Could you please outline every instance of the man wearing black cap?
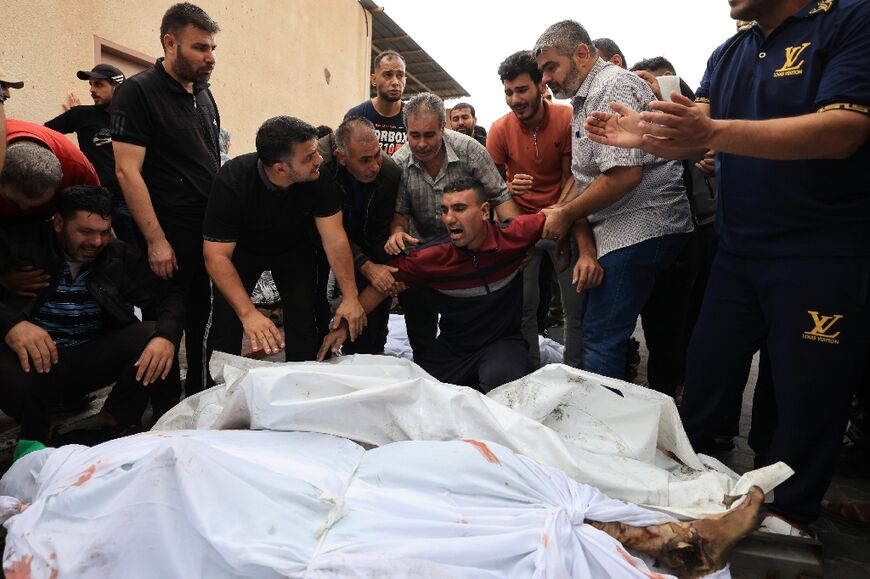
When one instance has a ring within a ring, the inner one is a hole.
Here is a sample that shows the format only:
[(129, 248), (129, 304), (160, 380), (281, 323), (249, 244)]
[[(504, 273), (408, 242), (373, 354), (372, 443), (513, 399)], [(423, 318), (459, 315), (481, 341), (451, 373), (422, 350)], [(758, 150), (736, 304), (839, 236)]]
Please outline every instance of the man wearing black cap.
[(20, 89), (24, 87), (24, 82), (17, 77), (8, 73), (5, 69), (0, 68), (0, 94), (2, 94), (2, 98), (0, 98), (0, 102), (11, 99), (10, 89)]
[(94, 105), (82, 105), (74, 106), (65, 112), (45, 123), (46, 127), (61, 133), (76, 133), (79, 147), (97, 171), (101, 184), (109, 189), (113, 194), (113, 228), (117, 237), (128, 243), (137, 244), (136, 231), (130, 212), (125, 203), (115, 172), (115, 164), (109, 127), (111, 103), (115, 90), (125, 79), (123, 72), (110, 64), (99, 64), (90, 71), (77, 71), (77, 78), (88, 81)]

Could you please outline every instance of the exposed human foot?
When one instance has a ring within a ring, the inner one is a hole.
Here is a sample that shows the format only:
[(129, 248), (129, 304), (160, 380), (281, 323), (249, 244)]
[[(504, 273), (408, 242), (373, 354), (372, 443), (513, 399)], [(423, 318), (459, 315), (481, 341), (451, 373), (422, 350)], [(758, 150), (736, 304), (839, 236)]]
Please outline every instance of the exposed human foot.
[(587, 523), (609, 534), (624, 545), (657, 558), (659, 563), (671, 569), (676, 576), (682, 579), (691, 579), (704, 576), (724, 567), (730, 553), (738, 541), (757, 528), (762, 520), (760, 516), (764, 495), (760, 488), (752, 487), (744, 500), (736, 507), (721, 515), (687, 522), (674, 522), (645, 527), (635, 527), (616, 522), (605, 523), (586, 520)]

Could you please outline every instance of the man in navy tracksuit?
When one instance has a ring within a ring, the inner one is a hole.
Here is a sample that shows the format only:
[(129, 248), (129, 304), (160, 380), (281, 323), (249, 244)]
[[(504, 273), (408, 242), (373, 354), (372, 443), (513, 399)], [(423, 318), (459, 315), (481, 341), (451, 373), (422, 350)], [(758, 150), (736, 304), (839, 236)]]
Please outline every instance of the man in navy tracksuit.
[[(475, 180), (461, 180), (445, 188), (440, 205), (446, 233), (424, 244), (411, 248), (389, 264), (399, 269), (394, 275), (397, 281), (408, 285), (425, 284), (440, 316), (439, 334), (433, 346), (414, 360), (436, 378), (445, 382), (473, 387), (484, 392), (525, 375), (531, 370), (528, 348), (520, 330), (522, 311), (522, 275), (517, 271), (528, 250), (540, 239), (545, 217), (541, 214), (519, 216), (505, 223), (494, 223), (489, 220), (490, 206), (484, 199), (483, 186)], [(318, 359), (322, 359), (329, 347), (336, 351), (347, 335), (343, 324), (325, 338)], [(359, 297), (368, 312), (388, 296), (369, 285)]]
[(851, 397), (865, 367), (870, 323), (870, 196), (866, 171), (870, 158), (870, 2), (862, 0), (789, 0), (778, 2), (732, 0), (731, 17), (756, 23), (740, 31), (712, 54), (695, 103), (677, 96), (674, 103), (653, 103), (653, 112), (620, 118), (596, 112), (587, 122), (596, 139), (623, 146), (640, 146), (673, 158), (691, 154), (700, 146), (716, 150), (720, 188), (718, 213), (719, 251), (713, 265), (704, 304), (690, 346), (681, 415), (691, 442), (701, 451), (708, 445), (723, 404), (746, 383), (751, 357), (764, 343), (769, 351), (778, 412), (777, 425), (763, 464), (784, 460), (796, 474), (777, 488), (771, 512), (799, 528), (818, 517), (820, 501), (831, 479), (847, 421)]

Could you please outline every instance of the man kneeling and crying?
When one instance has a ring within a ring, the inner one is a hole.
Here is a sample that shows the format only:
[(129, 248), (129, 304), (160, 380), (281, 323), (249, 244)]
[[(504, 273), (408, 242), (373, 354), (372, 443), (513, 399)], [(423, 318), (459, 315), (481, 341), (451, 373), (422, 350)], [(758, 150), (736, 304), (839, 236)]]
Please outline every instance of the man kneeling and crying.
[[(393, 275), (397, 282), (390, 293), (394, 294), (405, 286), (423, 285), (440, 314), (439, 335), (434, 345), (421, 354), (415, 353), (414, 361), (440, 381), (473, 387), (484, 393), (498, 386), (526, 375), (531, 368), (527, 345), (520, 331), (522, 312), (522, 277), (518, 271), (529, 249), (540, 239), (544, 221), (544, 215), (523, 215), (501, 224), (490, 221), (491, 206), (485, 199), (483, 186), (479, 181), (466, 179), (447, 186), (441, 196), (440, 207), (445, 233), (425, 243), (407, 247), (404, 253), (388, 264), (398, 269)], [(342, 323), (325, 337), (317, 359), (321, 361), (329, 350), (336, 352), (347, 337), (346, 324)], [(361, 303), (368, 313), (390, 295), (369, 286), (359, 295)]]
[[(438, 305), (440, 333), (434, 346), (422, 356), (415, 356), (415, 362), (440, 381), (469, 386), (484, 392), (525, 375), (530, 369), (528, 348), (520, 332), (522, 305), (522, 278), (517, 274), (526, 253), (541, 237), (544, 221), (543, 214), (522, 215), (504, 223), (490, 222), (490, 205), (484, 199), (480, 184), (472, 180), (463, 180), (448, 186), (442, 195), (440, 205), (445, 234), (427, 243), (409, 248), (389, 265), (398, 268), (393, 294), (411, 284), (425, 285)], [(716, 517), (644, 527), (635, 527), (617, 522), (585, 521), (631, 548), (654, 557), (682, 578), (700, 577), (722, 568), (736, 543), (759, 526), (764, 493), (754, 486), (740, 505)], [(346, 323), (342, 321), (324, 339), (317, 359), (322, 361), (328, 351), (337, 352), (348, 335)], [(368, 285), (359, 297), (363, 307), (369, 312), (390, 295)]]

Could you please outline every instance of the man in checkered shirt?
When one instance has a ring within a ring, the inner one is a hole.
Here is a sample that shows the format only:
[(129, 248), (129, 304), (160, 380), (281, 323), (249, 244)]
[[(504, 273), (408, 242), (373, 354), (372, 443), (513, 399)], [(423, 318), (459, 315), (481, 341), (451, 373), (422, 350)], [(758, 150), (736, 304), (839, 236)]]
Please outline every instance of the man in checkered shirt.
[(533, 51), (546, 82), (557, 98), (571, 98), (574, 109), (572, 143), (572, 171), (577, 184), (578, 197), (563, 206), (542, 210), (548, 215), (543, 237), (555, 239), (565, 235), (574, 221), (586, 217), (592, 226), (598, 251), (598, 260), (604, 271), (604, 283), (589, 291), (584, 321), (582, 366), (585, 370), (616, 378), (623, 378), (628, 341), (637, 319), (651, 292), (657, 275), (674, 260), (693, 229), (689, 206), (682, 180), (682, 168), (679, 162), (665, 160), (637, 149), (622, 149), (593, 142), (586, 137), (582, 124), (591, 111), (609, 111), (611, 101), (619, 101), (643, 111), (655, 97), (644, 81), (621, 68), (600, 58), (586, 30), (578, 22), (566, 20), (550, 26), (538, 40)]

